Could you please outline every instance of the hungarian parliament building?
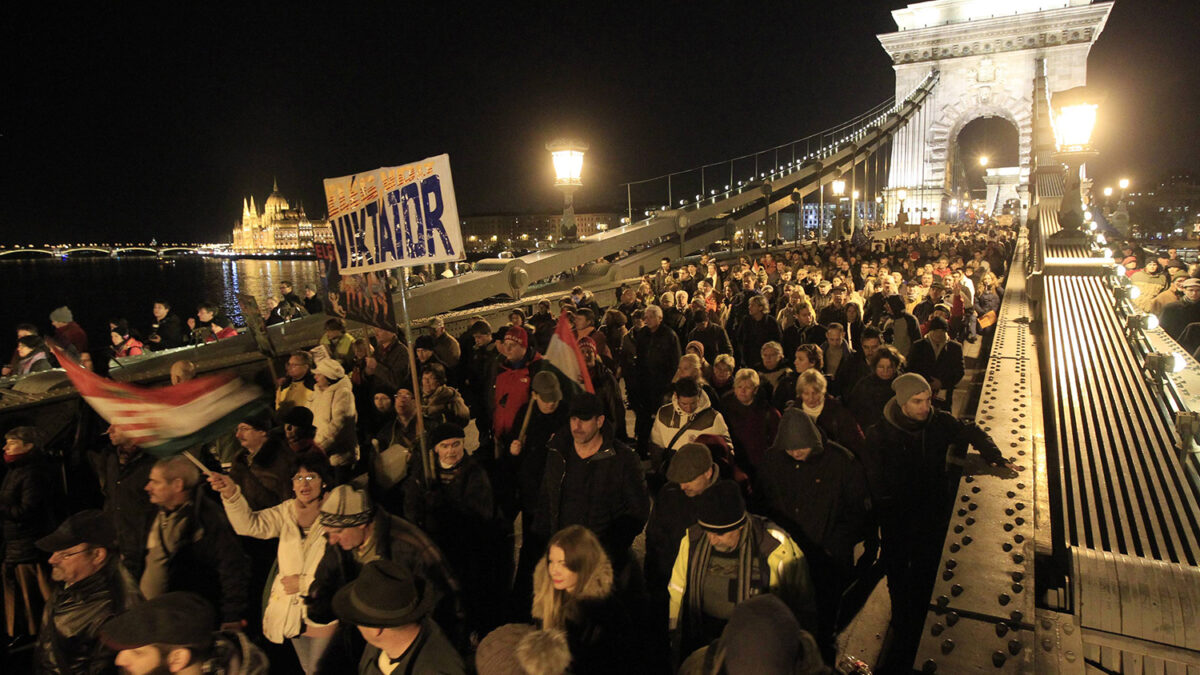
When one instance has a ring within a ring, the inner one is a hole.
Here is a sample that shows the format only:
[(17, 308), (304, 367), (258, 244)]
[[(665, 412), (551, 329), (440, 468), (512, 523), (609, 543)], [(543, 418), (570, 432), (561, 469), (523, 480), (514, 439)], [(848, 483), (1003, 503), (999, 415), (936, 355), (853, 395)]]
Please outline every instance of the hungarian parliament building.
[(332, 233), (327, 220), (312, 220), (307, 217), (301, 204), (292, 209), (280, 191), (276, 180), (271, 194), (266, 200), (262, 214), (258, 212), (253, 196), (243, 200), (243, 212), (241, 220), (236, 223), (232, 233), (232, 250), (243, 252), (265, 252), (285, 250), (311, 249), (314, 243), (332, 242)]

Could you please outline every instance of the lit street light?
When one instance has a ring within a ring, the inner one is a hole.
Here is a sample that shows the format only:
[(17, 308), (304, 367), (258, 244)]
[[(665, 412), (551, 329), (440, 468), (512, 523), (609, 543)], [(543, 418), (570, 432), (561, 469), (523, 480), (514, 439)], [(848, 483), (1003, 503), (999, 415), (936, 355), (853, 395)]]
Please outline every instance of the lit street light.
[(987, 167), (989, 162), (989, 157), (985, 155), (979, 157), (979, 163), (981, 167)]
[(569, 139), (556, 139), (545, 146), (551, 152), (556, 176), (555, 185), (564, 191), (564, 212), (557, 232), (559, 241), (567, 241), (576, 239), (576, 231), (573, 198), (574, 191), (581, 186), (581, 173), (584, 153), (590, 148), (587, 143)]
[(1098, 105), (1093, 94), (1083, 86), (1054, 94), (1052, 102), (1052, 118), (1057, 147), (1056, 159), (1066, 165), (1066, 178), (1064, 194), (1059, 213), (1060, 232), (1053, 235), (1060, 239), (1073, 239), (1080, 236), (1079, 229), (1084, 221), (1081, 189), (1080, 166), (1088, 160), (1098, 155), (1090, 143), (1096, 120)]

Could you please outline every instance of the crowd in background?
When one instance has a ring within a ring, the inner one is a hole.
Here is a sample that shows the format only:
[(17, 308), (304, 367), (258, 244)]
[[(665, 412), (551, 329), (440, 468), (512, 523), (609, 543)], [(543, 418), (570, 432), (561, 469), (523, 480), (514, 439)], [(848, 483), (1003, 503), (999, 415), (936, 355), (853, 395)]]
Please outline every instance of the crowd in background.
[[(105, 444), (84, 442), (86, 464), (53, 449), (36, 423), (7, 429), (1, 508), (6, 626), (13, 650), (33, 639), (36, 666), (44, 672), (104, 672), (115, 664), (130, 673), (183, 672), (219, 661), (251, 672), (646, 673), (821, 673), (834, 666), (838, 638), (885, 574), (891, 598), (893, 633), (888, 663), (907, 671), (916, 648), (966, 447), (973, 446), (999, 471), (1012, 468), (985, 432), (951, 414), (965, 369), (964, 344), (977, 343), (982, 363), (995, 327), (1016, 234), (993, 223), (936, 237), (904, 236), (862, 250), (845, 241), (659, 264), (660, 268), (602, 298), (579, 286), (560, 299), (511, 310), (502, 326), (478, 317), (456, 336), (438, 319), (410, 346), (388, 330), (350, 331), (338, 318), (327, 318), (319, 347), (287, 355), (264, 411), (243, 418), (229, 435), (185, 455), (158, 456), (137, 447), (127, 429), (109, 428)], [(109, 356), (117, 358), (227, 334), (233, 323), (209, 303), (184, 322), (162, 299), (143, 341), (123, 318), (110, 322)], [(7, 373), (32, 373), (55, 365), (36, 324), (23, 324)], [(550, 345), (565, 313), (593, 391), (582, 391), (564, 372)], [(52, 311), (53, 339), (71, 359), (90, 360), (89, 339), (65, 306)], [(311, 288), (300, 299), (287, 284), (267, 318), (321, 313)], [(64, 495), (63, 467), (99, 488), (93, 505)], [(172, 383), (194, 378), (196, 365), (181, 360), (172, 365)], [(1149, 288), (1158, 273), (1151, 262), (1132, 275), (1132, 283)], [(1200, 278), (1174, 284), (1185, 294), (1200, 301)]]

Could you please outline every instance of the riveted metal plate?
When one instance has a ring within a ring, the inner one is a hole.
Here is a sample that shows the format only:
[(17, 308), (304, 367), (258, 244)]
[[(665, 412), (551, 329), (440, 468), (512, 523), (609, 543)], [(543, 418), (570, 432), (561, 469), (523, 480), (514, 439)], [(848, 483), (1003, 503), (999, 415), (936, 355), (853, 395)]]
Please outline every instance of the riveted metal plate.
[(917, 672), (950, 674), (981, 673), (1024, 674), (1034, 672), (1035, 633), (1032, 629), (1018, 625), (983, 621), (949, 610), (942, 612), (931, 612), (927, 615), (922, 642), (913, 666)]

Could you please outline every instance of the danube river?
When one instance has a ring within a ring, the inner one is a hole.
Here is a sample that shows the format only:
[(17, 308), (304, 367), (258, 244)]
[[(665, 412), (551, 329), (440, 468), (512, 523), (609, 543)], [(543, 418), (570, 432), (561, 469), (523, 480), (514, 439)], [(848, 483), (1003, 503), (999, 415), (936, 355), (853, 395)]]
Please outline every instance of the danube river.
[(67, 305), (88, 334), (94, 350), (99, 340), (107, 340), (107, 321), (112, 318), (123, 318), (144, 335), (154, 320), (150, 309), (157, 299), (167, 299), (184, 321), (195, 314), (196, 304), (206, 300), (217, 304), (240, 325), (244, 325), (237, 300), (238, 293), (251, 293), (263, 307), (268, 296), (277, 295), (280, 281), (291, 280), (301, 296), (304, 284), (311, 283), (321, 292), (322, 277), (320, 263), (310, 260), (233, 260), (186, 256), (172, 259), (130, 257), (122, 258), (31, 259), (19, 260), (0, 258), (0, 273), (5, 291), (0, 306), (0, 349), (6, 360), (15, 345), (15, 325), (24, 322), (36, 324), (46, 334), (50, 331), (49, 314), (56, 307)]

